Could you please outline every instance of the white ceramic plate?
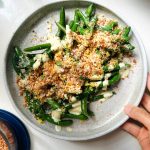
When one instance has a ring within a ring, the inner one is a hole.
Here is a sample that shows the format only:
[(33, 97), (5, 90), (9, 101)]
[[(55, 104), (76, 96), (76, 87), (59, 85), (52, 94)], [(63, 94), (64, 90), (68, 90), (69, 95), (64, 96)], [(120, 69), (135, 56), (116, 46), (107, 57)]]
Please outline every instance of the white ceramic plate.
[[(61, 139), (68, 140), (86, 140), (102, 136), (114, 130), (124, 123), (128, 118), (123, 112), (123, 108), (127, 103), (131, 103), (135, 105), (138, 105), (145, 89), (147, 74), (147, 64), (146, 60), (145, 51), (141, 41), (133, 26), (131, 26), (133, 34), (132, 37), (132, 43), (136, 48), (134, 53), (137, 63), (132, 72), (130, 73), (129, 78), (124, 80), (119, 83), (119, 90), (116, 95), (107, 101), (102, 104), (98, 102), (91, 104), (91, 109), (95, 112), (96, 116), (83, 123), (79, 121), (74, 121), (73, 127), (73, 132), (67, 132), (65, 128), (60, 132), (56, 132), (54, 126), (48, 123), (42, 125), (38, 123), (28, 110), (24, 108), (23, 103), (23, 98), (19, 96), (17, 87), (16, 82), (16, 75), (13, 69), (11, 59), (12, 61), (13, 47), (15, 44), (23, 48), (39, 43), (33, 40), (33, 30), (37, 32), (39, 37), (47, 35), (48, 32), (47, 27), (47, 21), (50, 21), (52, 24), (52, 29), (55, 34), (57, 28), (55, 24), (55, 20), (58, 21), (59, 19), (59, 11), (61, 6), (65, 6), (67, 18), (73, 18), (74, 10), (76, 8), (84, 9), (91, 3), (87, 1), (62, 1), (60, 2), (52, 3), (49, 5), (44, 6), (35, 12), (24, 21), (15, 33), (11, 40), (7, 50), (6, 59), (6, 65), (5, 69), (6, 77), (6, 81), (8, 93), (13, 104), (20, 114), (25, 121), (38, 130), (47, 135)], [(126, 23), (126, 22), (113, 12), (102, 6), (95, 4), (97, 9), (97, 13), (101, 13), (107, 16), (112, 18), (116, 18), (122, 25), (130, 25)], [(32, 39), (34, 42), (31, 42)]]

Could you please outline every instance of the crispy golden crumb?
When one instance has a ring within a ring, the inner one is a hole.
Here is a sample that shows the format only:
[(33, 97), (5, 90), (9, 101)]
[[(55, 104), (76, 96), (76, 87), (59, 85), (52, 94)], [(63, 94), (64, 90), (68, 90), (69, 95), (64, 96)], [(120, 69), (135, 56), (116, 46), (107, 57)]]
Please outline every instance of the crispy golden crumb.
[[(55, 51), (54, 60), (50, 60), (44, 63), (36, 70), (32, 70), (26, 78), (25, 81), (19, 78), (17, 79), (17, 83), (20, 89), (20, 94), (22, 95), (24, 90), (28, 90), (34, 94), (36, 98), (37, 98), (43, 102), (50, 97), (55, 97), (58, 99), (66, 99), (71, 94), (78, 94), (82, 93), (82, 86), (84, 85), (84, 81), (80, 78), (81, 76), (87, 78), (92, 79), (104, 74), (102, 66), (104, 62), (108, 60), (111, 55), (113, 49), (113, 53), (119, 52), (119, 45), (116, 41), (121, 38), (120, 34), (116, 35), (108, 32), (97, 30), (94, 31), (93, 34), (89, 34), (81, 35), (66, 29), (66, 40), (58, 41), (59, 43), (63, 41), (63, 47), (65, 44), (65, 48), (58, 46), (58, 42), (54, 41), (54, 43), (57, 43), (54, 47)], [(96, 24), (103, 26), (109, 23), (111, 20), (104, 17), (105, 16), (100, 16)], [(109, 64), (112, 65), (117, 63), (118, 59), (110, 59)], [(59, 39), (57, 37), (55, 40)], [(72, 43), (75, 41), (77, 43)]]

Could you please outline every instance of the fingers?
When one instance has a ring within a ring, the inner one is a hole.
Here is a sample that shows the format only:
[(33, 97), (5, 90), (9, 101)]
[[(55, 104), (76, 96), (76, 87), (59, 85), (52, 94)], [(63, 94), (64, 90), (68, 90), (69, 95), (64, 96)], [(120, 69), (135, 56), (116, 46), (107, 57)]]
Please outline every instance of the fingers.
[(150, 129), (150, 114), (147, 114), (149, 113), (145, 111), (145, 110), (138, 107), (136, 107), (132, 105), (126, 105), (124, 110), (127, 115), (133, 119), (138, 121), (144, 125), (149, 131)]
[(150, 73), (148, 73), (147, 86), (147, 87), (150, 92)]
[(149, 95), (145, 93), (143, 97), (142, 102), (141, 102), (145, 109), (149, 112), (150, 112), (150, 96)]
[(132, 123), (128, 122), (126, 122), (122, 127), (122, 129), (126, 131), (135, 137), (138, 138), (138, 136), (140, 132), (140, 127)]
[(149, 133), (147, 129), (143, 127), (139, 127), (139, 126), (133, 123), (129, 122), (126, 123), (122, 126), (123, 130), (127, 131), (129, 133), (135, 137), (139, 142), (143, 150), (149, 150), (150, 146), (150, 140)]
[(150, 140), (148, 136), (147, 138), (141, 141), (140, 144), (142, 148), (142, 150), (149, 150), (150, 148)]
[(150, 146), (150, 140), (149, 133), (146, 128), (143, 127), (143, 129), (142, 127), (140, 131), (137, 139), (139, 140), (140, 145), (141, 145), (143, 150), (149, 150)]

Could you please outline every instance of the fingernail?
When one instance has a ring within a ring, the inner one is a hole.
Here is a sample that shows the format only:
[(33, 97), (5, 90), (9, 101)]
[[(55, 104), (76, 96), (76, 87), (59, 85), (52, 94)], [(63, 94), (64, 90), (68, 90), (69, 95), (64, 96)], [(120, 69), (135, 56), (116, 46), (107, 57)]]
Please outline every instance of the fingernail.
[(124, 111), (127, 115), (128, 114), (130, 113), (132, 108), (133, 108), (133, 105), (129, 104), (125, 106)]

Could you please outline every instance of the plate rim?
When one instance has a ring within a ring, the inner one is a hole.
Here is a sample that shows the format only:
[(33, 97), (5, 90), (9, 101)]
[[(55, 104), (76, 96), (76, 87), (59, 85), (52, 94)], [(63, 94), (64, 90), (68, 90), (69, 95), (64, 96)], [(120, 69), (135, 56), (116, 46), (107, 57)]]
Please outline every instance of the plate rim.
[[(17, 112), (21, 117), (26, 124), (27, 121), (27, 125), (31, 125), (30, 126), (38, 131), (39, 131), (45, 135), (59, 139), (71, 141), (82, 141), (89, 140), (103, 136), (109, 133), (110, 133), (118, 128), (125, 122), (130, 118), (128, 116), (124, 114), (124, 118), (119, 122), (111, 128), (105, 131), (98, 133), (80, 137), (71, 137), (53, 134), (54, 133), (47, 132), (39, 127), (37, 126), (29, 120), (28, 119), (19, 109), (15, 104), (12, 97), (8, 87), (8, 83), (6, 74), (7, 72), (7, 64), (8, 50), (11, 42), (14, 36), (18, 30), (25, 22), (27, 20), (33, 15), (41, 9), (48, 5), (56, 4), (62, 2), (67, 2), (71, 0), (67, 0), (61, 1), (62, 0), (58, 0), (56, 1), (50, 2), (40, 6), (41, 7), (36, 8), (35, 10), (22, 20), (16, 28), (15, 31), (10, 38), (6, 47), (6, 51), (4, 59), (3, 75), (4, 79), (5, 88), (8, 95), (8, 97), (11, 102), (11, 103)], [(143, 73), (143, 78), (144, 78), (142, 83), (139, 96), (134, 103), (135, 106), (138, 106), (144, 93), (146, 86), (147, 77), (148, 67), (147, 58), (146, 54), (145, 47), (140, 36), (135, 27), (124, 15), (120, 14), (116, 11), (113, 11), (113, 9), (108, 7), (107, 6), (102, 4), (99, 2), (92, 1), (88, 0), (77, 0), (76, 2), (84, 1), (86, 2), (95, 4), (106, 9), (118, 17), (124, 22), (132, 27), (132, 31), (134, 34), (138, 43), (140, 48), (140, 52), (142, 53), (142, 59), (144, 68)]]

